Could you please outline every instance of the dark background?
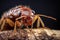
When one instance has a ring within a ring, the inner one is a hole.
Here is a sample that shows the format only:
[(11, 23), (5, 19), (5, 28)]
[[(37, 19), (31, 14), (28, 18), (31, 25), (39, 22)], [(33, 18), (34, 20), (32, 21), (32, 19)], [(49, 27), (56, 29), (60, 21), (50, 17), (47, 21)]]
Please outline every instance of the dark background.
[[(52, 0), (48, 1), (50, 0), (0, 0), (0, 18), (3, 13), (4, 12), (12, 8), (13, 7), (17, 6), (18, 5), (25, 5), (30, 6), (34, 11), (35, 9), (36, 13), (44, 14), (45, 15), (51, 16), (57, 19), (58, 21), (58, 1)], [(47, 28), (48, 27), (54, 29), (60, 29), (60, 28), (57, 23), (57, 21), (54, 21), (54, 20), (43, 17), (42, 18)]]

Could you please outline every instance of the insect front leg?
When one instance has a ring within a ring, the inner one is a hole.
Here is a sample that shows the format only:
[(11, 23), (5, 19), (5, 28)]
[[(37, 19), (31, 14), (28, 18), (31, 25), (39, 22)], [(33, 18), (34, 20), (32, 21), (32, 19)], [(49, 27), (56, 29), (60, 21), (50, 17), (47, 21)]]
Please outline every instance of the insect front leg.
[(40, 24), (40, 17), (38, 16), (37, 24), (37, 28), (39, 28)]
[(32, 23), (31, 28), (33, 28), (33, 23), (39, 18), (37, 17), (39, 16), (35, 15), (32, 20)]
[(39, 18), (39, 19), (43, 28), (45, 27), (44, 23), (40, 17)]

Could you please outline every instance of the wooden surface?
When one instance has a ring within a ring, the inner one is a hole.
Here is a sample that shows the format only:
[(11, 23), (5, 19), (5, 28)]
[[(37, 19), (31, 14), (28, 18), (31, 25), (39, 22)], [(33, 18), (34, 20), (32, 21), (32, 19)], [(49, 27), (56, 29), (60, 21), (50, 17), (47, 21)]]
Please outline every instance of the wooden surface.
[(60, 30), (54, 30), (41, 28), (39, 29), (31, 29), (33, 30), (29, 29), (18, 29), (16, 33), (14, 33), (14, 35), (12, 30), (6, 31), (1, 31), (0, 34), (0, 40), (60, 40)]

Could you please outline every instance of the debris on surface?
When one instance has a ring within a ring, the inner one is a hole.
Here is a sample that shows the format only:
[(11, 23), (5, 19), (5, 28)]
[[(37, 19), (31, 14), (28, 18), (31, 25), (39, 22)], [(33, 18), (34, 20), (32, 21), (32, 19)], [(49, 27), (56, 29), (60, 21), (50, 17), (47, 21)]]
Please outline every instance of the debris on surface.
[(0, 40), (60, 40), (60, 33), (57, 32), (60, 32), (59, 30), (55, 30), (45, 29), (31, 29), (33, 30), (29, 29), (20, 29), (18, 30), (17, 31), (17, 32), (13, 34), (13, 31), (12, 30), (6, 31), (1, 31), (0, 34)]

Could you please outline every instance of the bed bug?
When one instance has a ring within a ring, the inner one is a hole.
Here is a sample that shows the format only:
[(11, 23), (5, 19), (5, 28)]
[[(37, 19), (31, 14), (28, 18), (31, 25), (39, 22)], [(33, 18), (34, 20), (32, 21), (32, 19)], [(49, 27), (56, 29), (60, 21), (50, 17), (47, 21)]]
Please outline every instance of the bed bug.
[[(31, 28), (33, 28), (33, 23), (37, 20), (37, 29), (40, 26), (40, 23), (41, 23), (42, 27), (45, 27), (44, 23), (43, 22), (42, 19), (40, 18), (40, 16), (47, 17), (47, 18), (50, 18), (54, 20), (56, 20), (55, 18), (49, 16), (43, 15), (42, 14), (35, 14), (35, 11), (30, 8), (26, 6), (22, 6), (22, 5), (17, 6), (4, 13), (2, 16), (0, 20), (0, 26), (1, 26), (1, 30), (3, 30), (5, 24), (6, 25), (9, 24), (10, 25), (10, 27), (14, 27), (14, 32), (16, 32), (16, 27), (21, 27), (21, 25), (23, 25), (26, 26), (28, 28), (29, 25), (31, 26)], [(6, 24), (6, 23), (8, 23)], [(38, 20), (37, 19), (38, 19)]]

